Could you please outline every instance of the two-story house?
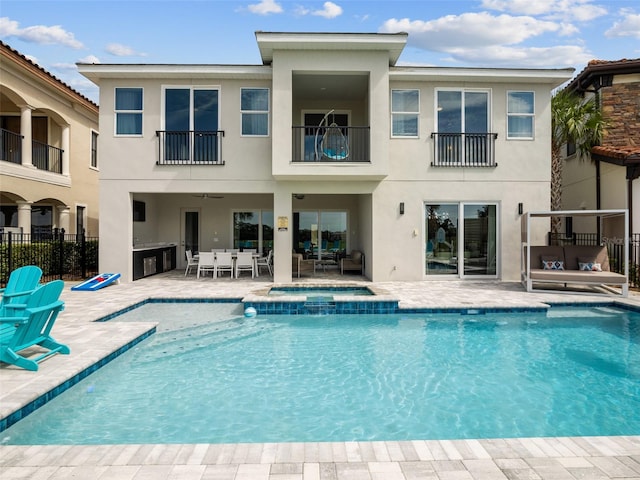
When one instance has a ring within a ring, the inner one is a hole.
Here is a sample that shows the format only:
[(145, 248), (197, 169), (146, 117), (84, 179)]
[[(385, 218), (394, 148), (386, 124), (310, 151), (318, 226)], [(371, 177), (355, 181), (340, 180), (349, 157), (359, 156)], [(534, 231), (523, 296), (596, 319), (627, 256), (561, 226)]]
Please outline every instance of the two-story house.
[(521, 214), (523, 210), (548, 210), (550, 181), (550, 91), (570, 79), (574, 69), (451, 68), (397, 65), (408, 34), (256, 32), (256, 38), (262, 61), (260, 65), (78, 64), (79, 71), (100, 87), (101, 216), (100, 264), (103, 270), (121, 272), (125, 281), (133, 278), (133, 255), (141, 244), (176, 243), (179, 265), (187, 250), (254, 247), (261, 251), (274, 250), (274, 282), (292, 281), (291, 252), (318, 259), (357, 249), (365, 253), (365, 275), (373, 281), (405, 281), (456, 278), (519, 280)]
[(97, 149), (98, 139), (98, 106), (5, 43), (0, 42), (0, 227), (3, 231), (30, 234), (34, 237), (51, 235), (54, 228), (64, 229), (68, 233), (84, 233), (98, 236), (98, 194), (99, 182)]
[[(562, 207), (569, 210), (590, 209), (615, 209), (625, 208), (629, 210), (629, 232), (640, 233), (640, 59), (625, 59), (613, 61), (592, 60), (565, 88), (586, 98), (595, 97), (607, 124), (601, 144), (592, 148), (588, 158), (580, 158), (579, 153), (569, 147), (563, 169)], [(571, 226), (574, 232), (595, 232), (595, 223), (585, 223), (576, 218)]]

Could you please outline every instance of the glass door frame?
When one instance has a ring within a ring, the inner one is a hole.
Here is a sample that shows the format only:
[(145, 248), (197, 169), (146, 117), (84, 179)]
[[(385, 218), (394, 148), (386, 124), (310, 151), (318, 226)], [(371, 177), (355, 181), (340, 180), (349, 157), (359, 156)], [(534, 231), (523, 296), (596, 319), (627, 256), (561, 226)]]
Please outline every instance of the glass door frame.
[[(177, 253), (178, 257), (177, 268), (184, 268), (186, 265), (186, 257), (187, 243), (186, 239), (187, 229), (186, 215), (190, 213), (197, 213), (198, 217), (198, 226), (196, 234), (198, 248), (202, 245), (201, 240), (201, 222), (202, 214), (201, 209), (197, 207), (193, 208), (188, 208), (184, 207), (180, 209), (180, 233), (181, 237), (180, 244), (180, 252)], [(191, 253), (195, 254), (198, 253), (194, 251)]]
[[(308, 208), (310, 209), (298, 209), (293, 212), (294, 218), (292, 232), (292, 242), (294, 250), (304, 255), (306, 259), (322, 260), (331, 259), (336, 259), (339, 255), (348, 251), (349, 225), (349, 214), (348, 210), (334, 209)], [(328, 244), (329, 239), (324, 237), (323, 233), (327, 228), (327, 221), (323, 222), (323, 217), (329, 214), (344, 214), (344, 238), (334, 239), (331, 245)], [(295, 229), (300, 229), (300, 224), (299, 219), (301, 214), (308, 216), (315, 216), (315, 224), (313, 220), (308, 225), (309, 238), (306, 240), (300, 240), (299, 232), (294, 232)], [(338, 249), (334, 248), (337, 241), (338, 243)]]
[[(467, 278), (480, 279), (498, 279), (500, 271), (500, 254), (501, 250), (500, 237), (500, 202), (494, 201), (445, 201), (441, 202), (429, 201), (423, 201), (423, 239), (423, 276), (428, 279), (445, 279), (458, 278), (463, 279)], [(466, 273), (465, 262), (465, 256), (466, 252), (465, 243), (465, 208), (470, 206), (481, 208), (488, 206), (495, 207), (495, 227), (493, 245), (487, 245), (487, 254), (492, 253), (494, 258), (487, 258), (487, 262), (495, 269), (494, 273), (484, 274), (472, 274)], [(456, 260), (456, 272), (441, 274), (427, 274), (427, 262), (433, 254), (433, 250), (426, 220), (428, 206), (446, 206), (457, 206), (455, 249), (452, 253)]]

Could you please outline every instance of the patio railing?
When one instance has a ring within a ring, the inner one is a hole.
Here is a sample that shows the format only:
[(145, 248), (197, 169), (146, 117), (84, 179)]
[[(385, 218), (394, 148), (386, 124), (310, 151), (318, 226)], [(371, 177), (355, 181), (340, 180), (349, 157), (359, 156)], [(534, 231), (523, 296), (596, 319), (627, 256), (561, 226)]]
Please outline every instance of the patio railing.
[(26, 234), (10, 232), (4, 233), (0, 231), (0, 288), (5, 287), (11, 271), (22, 266), (35, 265), (43, 270), (42, 282), (56, 279), (71, 280), (81, 280), (89, 278), (99, 273), (98, 262), (98, 237), (88, 237), (83, 234), (65, 234), (64, 229), (56, 230), (47, 234)]

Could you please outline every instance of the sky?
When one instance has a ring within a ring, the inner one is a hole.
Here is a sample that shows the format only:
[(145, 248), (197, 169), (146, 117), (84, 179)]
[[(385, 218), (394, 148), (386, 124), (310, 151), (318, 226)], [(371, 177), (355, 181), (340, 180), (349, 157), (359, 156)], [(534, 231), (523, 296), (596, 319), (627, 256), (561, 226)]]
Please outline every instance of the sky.
[(591, 59), (608, 60), (640, 58), (640, 0), (343, 0), (325, 1), (295, 0), (70, 0), (0, 0), (0, 39), (79, 92), (97, 103), (99, 88), (77, 72), (76, 62), (115, 64), (262, 64), (254, 32), (328, 32), (383, 33), (407, 32), (410, 36), (397, 65), (451, 66), (458, 67), (557, 68), (574, 67), (578, 74)]

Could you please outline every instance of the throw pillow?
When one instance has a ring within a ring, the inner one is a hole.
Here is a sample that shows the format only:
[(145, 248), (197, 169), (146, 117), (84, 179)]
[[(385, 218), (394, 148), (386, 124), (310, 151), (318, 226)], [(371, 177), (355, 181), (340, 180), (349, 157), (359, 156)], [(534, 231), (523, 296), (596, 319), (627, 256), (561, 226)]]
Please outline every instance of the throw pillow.
[(542, 261), (542, 268), (545, 270), (564, 270), (564, 262), (559, 260), (550, 260), (546, 261)]
[(579, 262), (579, 270), (582, 271), (598, 271), (598, 272), (602, 271), (601, 265), (600, 263), (590, 262)]

